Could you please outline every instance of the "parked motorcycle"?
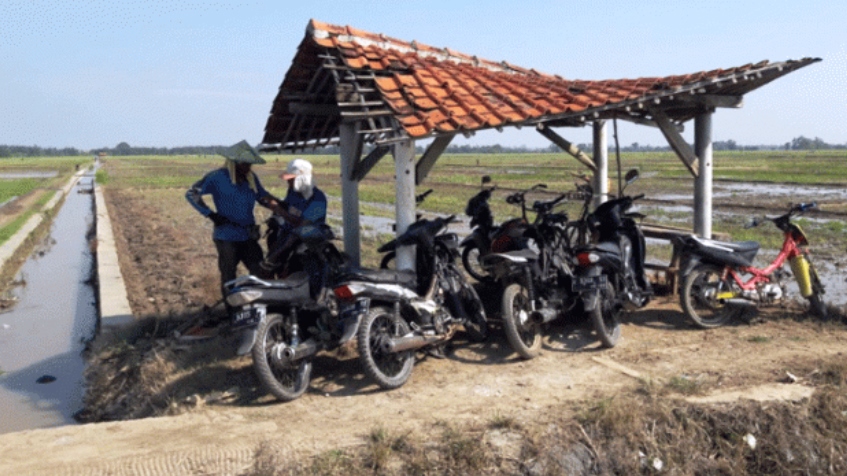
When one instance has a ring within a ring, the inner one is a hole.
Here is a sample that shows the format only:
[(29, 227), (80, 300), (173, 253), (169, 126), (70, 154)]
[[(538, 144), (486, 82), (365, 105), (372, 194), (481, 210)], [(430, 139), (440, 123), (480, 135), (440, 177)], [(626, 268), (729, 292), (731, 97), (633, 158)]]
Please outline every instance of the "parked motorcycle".
[(531, 208), (537, 214), (534, 222), (526, 228), (524, 235), (525, 245), (522, 250), (488, 254), (482, 258), (482, 264), (504, 289), (501, 301), (501, 313), (506, 336), (514, 350), (523, 358), (530, 359), (538, 355), (542, 342), (542, 325), (566, 314), (574, 307), (575, 301), (570, 290), (573, 273), (570, 267), (570, 247), (568, 241), (568, 216), (564, 213), (553, 213), (554, 207), (569, 196), (563, 194), (552, 200), (534, 202)]
[(357, 332), (358, 316), (352, 308), (346, 313), (338, 313), (332, 287), (348, 259), (331, 242), (334, 237), (329, 226), (300, 226), (292, 232), (297, 239), (286, 262), (285, 279), (265, 279), (252, 275), (242, 276), (225, 284), (226, 302), (230, 311), (231, 328), (243, 331), (238, 355), (252, 354), (253, 366), (262, 384), (269, 392), (282, 401), (294, 400), (303, 394), (310, 382), (312, 358), (319, 350), (336, 348), (350, 340)]
[[(791, 222), (792, 218), (817, 207), (816, 203), (802, 203), (791, 207), (786, 214), (766, 220), (773, 222), (784, 234), (784, 241), (778, 256), (764, 269), (754, 267), (752, 263), (760, 248), (759, 243), (754, 241), (730, 242), (703, 239), (693, 236), (683, 238), (680, 302), (685, 315), (701, 328), (713, 328), (724, 324), (741, 313), (744, 308), (778, 304), (785, 300), (786, 286), (782, 279), (790, 275), (782, 268), (785, 261), (789, 261), (801, 295), (809, 301), (812, 313), (826, 318), (827, 310), (823, 297), (825, 290), (814, 267), (811, 263), (807, 237), (798, 224)], [(758, 226), (761, 222), (755, 221), (750, 226)], [(741, 275), (750, 275), (745, 280)]]
[(510, 194), (506, 199), (507, 203), (521, 205), (521, 217), (508, 220), (495, 227), (489, 203), (493, 191), (496, 190), (496, 186), (485, 187), (490, 181), (490, 176), (483, 176), (481, 180), (481, 190), (468, 201), (465, 212), (471, 219), (470, 226), (474, 229), (460, 244), (462, 251), (461, 257), (464, 268), (472, 277), (481, 282), (490, 282), (494, 279), (481, 264), (481, 259), (491, 253), (500, 253), (518, 250), (524, 246), (522, 238), (528, 225), (526, 214), (525, 195), (530, 192), (547, 187), (543, 184), (538, 184), (528, 189)]
[(392, 389), (403, 385), (411, 375), (417, 350), (429, 350), (437, 353), (461, 325), (471, 340), (482, 341), (487, 337), (488, 329), (486, 316), (479, 296), (455, 264), (458, 254), (458, 237), (453, 233), (441, 233), (457, 218), (453, 215), (445, 218), (421, 219), (412, 224), (405, 233), (378, 249), (383, 253), (393, 252), (400, 246), (416, 245), (415, 271), (382, 269), (378, 270), (350, 269), (334, 291), (345, 310), (356, 306), (360, 321), (358, 333), (358, 350), (366, 373), (385, 389)]
[[(590, 315), (596, 332), (604, 347), (614, 347), (621, 337), (620, 320), (622, 313), (644, 307), (651, 300), (652, 288), (646, 276), (644, 267), (646, 248), (645, 238), (635, 220), (644, 216), (628, 211), (636, 200), (643, 198), (643, 194), (634, 197), (623, 195), (624, 186), (618, 198), (604, 202), (585, 218), (587, 226), (596, 237), (592, 244), (577, 247), (574, 251), (575, 278), (570, 289), (581, 297), (584, 311)], [(638, 170), (630, 170), (625, 177), (625, 182), (628, 186), (638, 178)]]

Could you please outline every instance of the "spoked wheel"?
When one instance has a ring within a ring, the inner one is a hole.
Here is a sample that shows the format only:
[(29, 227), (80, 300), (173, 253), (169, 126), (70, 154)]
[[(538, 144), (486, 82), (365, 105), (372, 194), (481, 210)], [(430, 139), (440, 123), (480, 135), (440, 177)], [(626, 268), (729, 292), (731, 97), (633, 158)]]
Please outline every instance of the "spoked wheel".
[(396, 320), (392, 311), (385, 307), (378, 306), (369, 310), (359, 328), (358, 335), (358, 347), (361, 360), (368, 376), (374, 379), (382, 389), (392, 389), (402, 386), (410, 376), (414, 365), (415, 351), (409, 350), (398, 352), (389, 352), (384, 348), (384, 344), (391, 339), (403, 336), (411, 332), (408, 324), (401, 318)]
[(469, 339), (476, 342), (481, 342), (486, 340), (489, 332), (487, 318), (480, 298), (474, 287), (469, 282), (463, 282), (460, 294), (460, 299), (468, 319), (465, 323), (464, 327)]
[(809, 270), (812, 287), (812, 293), (808, 298), (810, 305), (810, 309), (813, 314), (824, 319), (828, 316), (828, 312), (826, 304), (823, 299), (824, 290), (823, 286), (815, 269), (810, 262), (809, 265)]
[(471, 244), (463, 250), (461, 258), (465, 269), (475, 280), (482, 282), (489, 282), (493, 280), (492, 276), (482, 267), (480, 262), (481, 254), (477, 244)]
[(598, 303), (591, 312), (591, 317), (594, 328), (603, 347), (608, 348), (614, 347), (620, 339), (621, 335), (621, 331), (620, 316), (622, 312), (622, 308), (617, 301), (615, 290), (611, 280), (607, 279), (605, 288), (600, 289), (600, 294)]
[(291, 401), (301, 396), (310, 384), (311, 362), (305, 358), (290, 364), (278, 355), (280, 347), (287, 345), (292, 341), (290, 331), (285, 324), (285, 320), (281, 314), (268, 314), (264, 320), (258, 325), (256, 342), (252, 350), (253, 365), (260, 380), (266, 389), (277, 398), (283, 401)]
[(533, 321), (530, 316), (531, 306), (528, 290), (522, 285), (516, 283), (510, 285), (505, 289), (502, 300), (502, 306), (504, 327), (507, 338), (512, 347), (522, 358), (531, 359), (537, 356), (542, 344), (542, 330), (541, 325)]
[(723, 270), (719, 267), (707, 265), (702, 265), (695, 268), (684, 280), (680, 297), (681, 307), (686, 315), (693, 323), (702, 328), (714, 328), (725, 324), (738, 315), (741, 309), (722, 303), (723, 296), (732, 296), (736, 294), (731, 281), (722, 279)]

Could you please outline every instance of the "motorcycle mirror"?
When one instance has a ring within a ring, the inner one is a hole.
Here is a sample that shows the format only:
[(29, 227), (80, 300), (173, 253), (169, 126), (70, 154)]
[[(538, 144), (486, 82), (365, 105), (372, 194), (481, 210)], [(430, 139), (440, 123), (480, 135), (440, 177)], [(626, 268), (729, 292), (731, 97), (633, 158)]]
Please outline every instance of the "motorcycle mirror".
[(626, 174), (624, 178), (626, 183), (629, 184), (633, 182), (638, 179), (640, 174), (639, 173), (637, 169), (630, 169)]
[(490, 176), (486, 175), (483, 175), (481, 179), (481, 184), (484, 185), (490, 183), (492, 180)]
[(754, 217), (743, 227), (746, 229), (757, 227), (760, 223), (759, 219), (755, 217)]

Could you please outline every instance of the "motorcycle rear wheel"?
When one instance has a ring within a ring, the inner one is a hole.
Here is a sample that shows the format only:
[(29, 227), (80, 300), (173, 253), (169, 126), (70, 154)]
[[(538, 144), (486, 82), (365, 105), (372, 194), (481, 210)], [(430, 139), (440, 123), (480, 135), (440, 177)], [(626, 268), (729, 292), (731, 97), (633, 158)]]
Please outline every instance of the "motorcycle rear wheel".
[(480, 264), (481, 252), (476, 244), (472, 244), (463, 249), (461, 257), (463, 266), (470, 276), (480, 282), (489, 282), (493, 281), (493, 277), (489, 274), (486, 271)]
[(414, 365), (415, 351), (409, 350), (393, 353), (383, 351), (382, 345), (385, 340), (403, 336), (411, 332), (408, 324), (401, 318), (395, 319), (394, 313), (385, 306), (377, 306), (370, 309), (359, 327), (358, 336), (358, 348), (361, 361), (367, 375), (376, 381), (381, 388), (388, 390), (400, 387), (409, 379)]
[(542, 330), (541, 325), (533, 321), (530, 316), (531, 306), (528, 290), (521, 284), (514, 283), (508, 286), (504, 291), (501, 303), (505, 333), (508, 340), (513, 349), (524, 359), (531, 359), (539, 355), (542, 344)]
[(256, 341), (252, 350), (253, 365), (259, 379), (267, 390), (278, 399), (284, 401), (289, 401), (299, 398), (309, 386), (312, 363), (307, 359), (302, 359), (289, 365), (281, 366), (274, 363), (271, 352), (276, 343), (289, 344), (291, 337), (286, 329), (283, 315), (271, 313), (258, 325)]
[(621, 337), (621, 327), (620, 316), (622, 309), (617, 303), (615, 290), (610, 280), (607, 280), (606, 287), (600, 290), (600, 294), (599, 301), (590, 314), (595, 331), (604, 348), (612, 348), (618, 343)]
[(740, 314), (740, 309), (721, 303), (716, 297), (719, 292), (729, 291), (734, 287), (732, 282), (721, 278), (723, 269), (719, 267), (710, 265), (702, 265), (697, 267), (688, 275), (684, 279), (680, 296), (680, 304), (686, 316), (698, 327), (706, 329), (718, 327), (725, 324)]

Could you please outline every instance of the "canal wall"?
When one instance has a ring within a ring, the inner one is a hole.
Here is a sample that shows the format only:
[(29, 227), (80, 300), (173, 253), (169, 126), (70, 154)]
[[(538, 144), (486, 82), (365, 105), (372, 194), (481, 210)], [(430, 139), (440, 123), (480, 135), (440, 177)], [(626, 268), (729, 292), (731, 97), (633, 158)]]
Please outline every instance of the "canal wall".
[(104, 198), (102, 188), (94, 184), (97, 249), (96, 255), (98, 283), (98, 298), (100, 321), (100, 335), (112, 335), (119, 336), (134, 319), (127, 297), (126, 288), (119, 264), (115, 241), (110, 219)]

